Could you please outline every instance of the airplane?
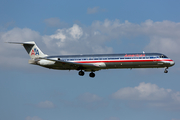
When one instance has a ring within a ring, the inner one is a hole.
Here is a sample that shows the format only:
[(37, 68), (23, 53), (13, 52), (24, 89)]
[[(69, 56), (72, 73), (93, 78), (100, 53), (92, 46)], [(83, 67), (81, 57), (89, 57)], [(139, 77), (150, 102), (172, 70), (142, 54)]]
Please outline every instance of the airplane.
[(51, 69), (62, 70), (75, 70), (80, 71), (77, 73), (81, 76), (84, 76), (85, 72), (90, 72), (89, 76), (93, 78), (95, 77), (95, 73), (93, 72), (103, 69), (120, 69), (125, 68), (129, 69), (136, 68), (165, 68), (164, 73), (168, 73), (168, 68), (174, 65), (176, 63), (171, 59), (166, 56), (166, 55), (159, 53), (144, 53), (146, 52), (140, 53), (134, 53), (114, 54), (99, 54), (79, 55), (66, 55), (52, 56), (44, 54), (38, 47), (34, 41), (29, 41), (31, 42), (9, 42), (7, 43), (16, 44), (22, 44), (31, 58), (29, 61), (29, 64), (39, 65), (40, 66)]

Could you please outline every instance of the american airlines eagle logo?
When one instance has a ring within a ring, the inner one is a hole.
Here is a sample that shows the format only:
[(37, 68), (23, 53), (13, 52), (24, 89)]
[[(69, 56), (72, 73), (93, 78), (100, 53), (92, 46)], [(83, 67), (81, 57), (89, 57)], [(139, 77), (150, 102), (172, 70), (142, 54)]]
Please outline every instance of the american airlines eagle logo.
[(39, 55), (39, 53), (38, 49), (34, 48), (34, 51), (32, 48), (31, 55), (31, 56), (34, 55)]

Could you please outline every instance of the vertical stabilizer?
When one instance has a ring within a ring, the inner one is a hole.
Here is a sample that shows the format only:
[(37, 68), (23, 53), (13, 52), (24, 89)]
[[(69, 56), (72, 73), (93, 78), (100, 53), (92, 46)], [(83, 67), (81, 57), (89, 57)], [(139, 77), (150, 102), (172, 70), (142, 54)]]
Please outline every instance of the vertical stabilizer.
[(23, 43), (19, 42), (7, 42), (10, 43), (15, 44), (19, 44), (23, 45), (27, 52), (31, 58), (31, 59), (40, 58), (38, 57), (43, 57), (48, 56), (42, 52), (35, 43), (36, 42), (32, 41), (30, 42), (21, 42)]

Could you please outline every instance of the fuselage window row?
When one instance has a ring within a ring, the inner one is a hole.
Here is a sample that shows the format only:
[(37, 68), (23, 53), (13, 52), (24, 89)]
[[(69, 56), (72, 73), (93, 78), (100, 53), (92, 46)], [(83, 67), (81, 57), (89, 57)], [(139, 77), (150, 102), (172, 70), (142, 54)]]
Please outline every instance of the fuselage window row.
[[(128, 57), (114, 58), (89, 58), (75, 59), (70, 59), (72, 58), (68, 59), (63, 59), (63, 58), (60, 60), (67, 61), (79, 61), (92, 60), (119, 60), (126, 59), (124, 60), (129, 59), (152, 59), (161, 58), (163, 57), (156, 56), (154, 57)], [(164, 56), (164, 58), (165, 58), (165, 57)]]

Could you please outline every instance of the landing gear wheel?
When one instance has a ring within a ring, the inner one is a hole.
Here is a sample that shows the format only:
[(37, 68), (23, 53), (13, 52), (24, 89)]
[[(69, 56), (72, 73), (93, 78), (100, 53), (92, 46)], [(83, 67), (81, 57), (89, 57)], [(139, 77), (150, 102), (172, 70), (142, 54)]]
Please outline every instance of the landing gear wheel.
[(80, 72), (79, 70), (79, 75), (82, 76), (84, 76), (84, 72), (81, 70)]
[(166, 69), (165, 68), (164, 73), (168, 73), (168, 70)]
[(95, 77), (95, 73), (92, 72), (88, 75), (93, 78)]
[(168, 67), (166, 67), (164, 71), (164, 73), (168, 73), (168, 69), (167, 71)]

